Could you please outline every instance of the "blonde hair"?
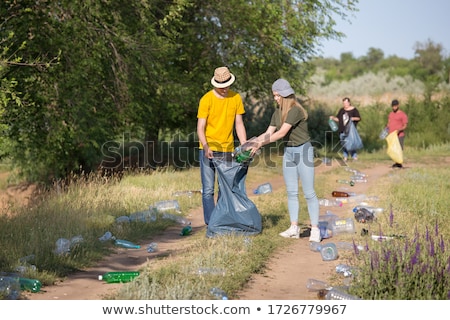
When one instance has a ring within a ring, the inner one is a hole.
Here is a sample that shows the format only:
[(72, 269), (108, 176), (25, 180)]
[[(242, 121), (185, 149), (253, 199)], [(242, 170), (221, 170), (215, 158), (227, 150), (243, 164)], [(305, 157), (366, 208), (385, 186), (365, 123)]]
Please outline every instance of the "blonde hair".
[(292, 94), (286, 97), (281, 97), (280, 109), (281, 115), (281, 123), (282, 125), (285, 121), (287, 117), (288, 112), (294, 107), (298, 107), (303, 113), (306, 121), (308, 118), (308, 114), (306, 110), (296, 99), (295, 95), (293, 94)]

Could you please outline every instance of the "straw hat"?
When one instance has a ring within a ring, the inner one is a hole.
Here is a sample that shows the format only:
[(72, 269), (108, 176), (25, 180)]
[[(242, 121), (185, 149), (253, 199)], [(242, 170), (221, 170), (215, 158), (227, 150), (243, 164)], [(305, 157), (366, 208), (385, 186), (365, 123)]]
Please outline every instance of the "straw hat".
[(231, 73), (227, 67), (220, 67), (215, 69), (214, 76), (211, 80), (211, 83), (214, 87), (219, 88), (224, 88), (230, 86), (235, 80), (235, 76)]

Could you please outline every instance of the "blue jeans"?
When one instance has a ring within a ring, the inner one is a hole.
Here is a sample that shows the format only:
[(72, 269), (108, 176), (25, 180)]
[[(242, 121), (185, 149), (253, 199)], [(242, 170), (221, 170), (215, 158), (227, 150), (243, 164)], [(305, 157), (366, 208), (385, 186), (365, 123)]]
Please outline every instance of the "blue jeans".
[[(344, 146), (342, 149), (344, 158), (348, 158), (349, 156), (349, 154), (352, 158), (356, 158), (357, 156), (357, 154), (356, 150), (347, 150)], [(345, 137), (346, 137), (344, 133), (340, 133), (340, 140), (343, 141)]]
[[(209, 159), (204, 156), (204, 151), (200, 148), (199, 152), (201, 180), (202, 186), (202, 200), (204, 219), (205, 224), (209, 224), (210, 218), (215, 207), (215, 200), (214, 196), (215, 192), (216, 173), (216, 169), (213, 161)], [(219, 152), (214, 152), (214, 157), (220, 158), (221, 157), (226, 157), (231, 158), (231, 153)], [(246, 193), (245, 180), (245, 176), (239, 181), (239, 189), (244, 193)], [(220, 197), (220, 186), (218, 186), (218, 197)]]
[(288, 209), (291, 222), (298, 222), (299, 212), (299, 178), (301, 181), (304, 197), (306, 200), (311, 225), (316, 226), (318, 225), (319, 215), (319, 202), (314, 187), (314, 173), (315, 169), (314, 164), (314, 151), (312, 143), (308, 142), (300, 146), (294, 147), (285, 147), (283, 159), (283, 174), (287, 192), (288, 204)]

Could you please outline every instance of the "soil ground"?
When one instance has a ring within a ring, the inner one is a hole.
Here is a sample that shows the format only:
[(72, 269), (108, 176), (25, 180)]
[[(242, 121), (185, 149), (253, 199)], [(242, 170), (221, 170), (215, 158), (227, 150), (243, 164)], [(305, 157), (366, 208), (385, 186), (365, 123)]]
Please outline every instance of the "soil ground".
[[(298, 239), (292, 239), (292, 244), (282, 251), (276, 252), (268, 262), (263, 273), (253, 275), (245, 288), (238, 293), (238, 299), (243, 300), (311, 300), (318, 299), (317, 292), (311, 292), (306, 287), (307, 279), (312, 278), (324, 281), (329, 277), (330, 273), (335, 272), (335, 265), (342, 263), (339, 259), (332, 261), (322, 261), (320, 253), (311, 251), (309, 247), (308, 233)], [(169, 229), (159, 236), (143, 242), (140, 249), (117, 249), (115, 253), (106, 257), (95, 266), (85, 270), (71, 275), (52, 286), (46, 286), (38, 293), (26, 293), (26, 299), (31, 300), (96, 300), (107, 299), (121, 284), (109, 284), (98, 280), (98, 275), (111, 271), (126, 270), (137, 270), (147, 263), (151, 259), (159, 255), (169, 256), (176, 255), (177, 250), (182, 250), (183, 244), (187, 244), (188, 238), (179, 236), (180, 227), (176, 226)], [(389, 166), (389, 162), (384, 162), (363, 171), (370, 176), (367, 183), (358, 183), (350, 190), (358, 194), (365, 194), (372, 184), (376, 183), (379, 178), (398, 169), (393, 169)], [(205, 232), (202, 208), (197, 208), (188, 213), (194, 232)], [(328, 210), (339, 216), (348, 217), (354, 204), (345, 204), (341, 207), (320, 207), (320, 214), (324, 214)], [(24, 190), (15, 190), (14, 194), (9, 193), (4, 199), (0, 197), (0, 201), (7, 199), (10, 201), (16, 198), (25, 199)], [(284, 188), (283, 179), (281, 175), (279, 178), (269, 181), (272, 185), (273, 189)], [(157, 241), (158, 251), (151, 253), (146, 252), (146, 244)], [(316, 168), (316, 175), (339, 164), (333, 160), (333, 166), (320, 166)], [(325, 239), (321, 243), (331, 242), (340, 240), (333, 238)], [(248, 186), (248, 190), (253, 190), (255, 186)], [(253, 194), (249, 194), (250, 199)]]

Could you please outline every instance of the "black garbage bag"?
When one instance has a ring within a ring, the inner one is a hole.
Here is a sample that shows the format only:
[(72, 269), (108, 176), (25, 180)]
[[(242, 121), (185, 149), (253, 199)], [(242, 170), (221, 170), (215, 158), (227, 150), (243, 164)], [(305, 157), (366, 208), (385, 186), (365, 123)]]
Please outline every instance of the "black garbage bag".
[(262, 232), (262, 220), (259, 212), (255, 205), (247, 196), (244, 190), (239, 189), (239, 183), (246, 177), (248, 170), (248, 163), (238, 163), (232, 159), (224, 158), (215, 158), (213, 159), (218, 175), (218, 181), (220, 190), (218, 200), (215, 208), (212, 213), (207, 229), (206, 236), (211, 238), (220, 235), (227, 235), (231, 234), (244, 235), (254, 235)]

